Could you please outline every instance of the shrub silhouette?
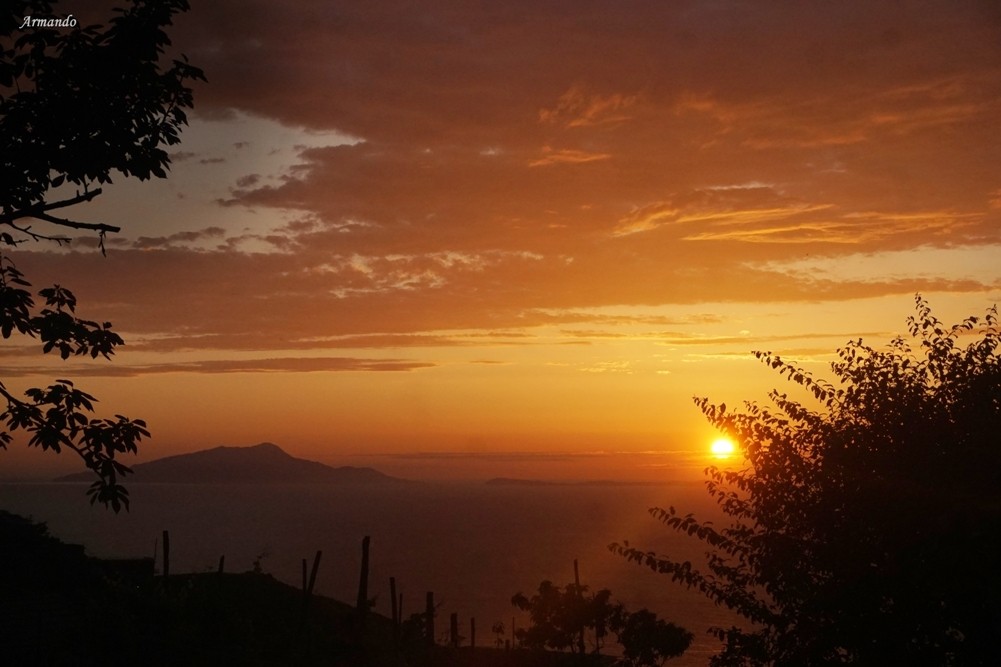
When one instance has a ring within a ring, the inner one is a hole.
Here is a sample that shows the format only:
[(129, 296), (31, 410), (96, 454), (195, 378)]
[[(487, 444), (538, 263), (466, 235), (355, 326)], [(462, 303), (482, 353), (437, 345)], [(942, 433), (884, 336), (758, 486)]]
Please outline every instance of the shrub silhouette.
[(511, 600), (513, 605), (530, 614), (531, 626), (515, 630), (521, 646), (531, 649), (551, 649), (557, 651), (567, 651), (580, 657), (600, 655), (610, 632), (614, 633), (622, 647), (622, 658), (614, 664), (624, 667), (655, 667), (674, 657), (682, 655), (692, 643), (693, 635), (685, 629), (657, 618), (656, 614), (646, 609), (630, 613), (622, 603), (613, 603), (609, 589), (602, 589), (590, 594), (587, 586), (571, 583), (561, 588), (545, 579), (539, 585), (537, 593), (529, 597), (521, 593), (514, 595)]
[(609, 547), (628, 559), (646, 565), (736, 611), (750, 622), (745, 628), (712, 629), (723, 645), (712, 665), (781, 664), (989, 664), (996, 654), (995, 637), (1001, 625), (1001, 578), (996, 567), (1001, 514), (1001, 374), (997, 308), (948, 328), (933, 316), (926, 300), (916, 296), (916, 315), (908, 318), (909, 338), (897, 337), (882, 351), (853, 340), (841, 349), (831, 367), (838, 384), (826, 382), (770, 353), (761, 351), (754, 355), (811, 394), (803, 403), (775, 390), (769, 394), (775, 409), (747, 403), (742, 413), (696, 399), (707, 419), (738, 442), (747, 466), (739, 470), (706, 469), (708, 491), (733, 522), (721, 529), (671, 508), (650, 510), (656, 519), (707, 544), (708, 570), (623, 543)]

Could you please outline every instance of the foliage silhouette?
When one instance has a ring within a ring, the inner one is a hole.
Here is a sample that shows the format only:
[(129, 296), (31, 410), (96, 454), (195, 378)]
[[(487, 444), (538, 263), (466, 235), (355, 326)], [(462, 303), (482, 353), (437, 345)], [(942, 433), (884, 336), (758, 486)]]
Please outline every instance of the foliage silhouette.
[[(204, 80), (204, 74), (181, 57), (164, 69), (161, 62), (170, 43), (165, 31), (174, 14), (188, 10), (187, 0), (134, 0), (104, 26), (68, 27), (64, 16), (60, 27), (36, 27), (27, 23), (30, 17), (46, 23), (54, 16), (52, 3), (40, 0), (12, 0), (0, 8), (0, 226), (10, 230), (0, 233), (0, 246), (15, 246), (30, 240), (67, 244), (72, 239), (48, 228), (96, 231), (103, 254), (105, 234), (119, 231), (119, 227), (58, 217), (51, 212), (91, 201), (103, 191), (95, 186), (111, 182), (112, 172), (140, 178), (165, 177), (170, 159), (164, 147), (178, 143), (180, 129), (187, 121), (185, 110), (193, 105), (189, 80)], [(31, 435), (28, 444), (57, 452), (65, 448), (75, 451), (98, 477), (88, 492), (93, 503), (99, 501), (117, 511), (128, 506), (128, 492), (117, 480), (130, 471), (115, 456), (136, 451), (138, 442), (149, 435), (143, 420), (88, 418), (96, 398), (76, 388), (70, 380), (58, 380), (47, 388), (28, 388), (22, 401), (0, 382), (0, 393), (7, 406), (0, 414), (0, 448), (12, 442), (12, 432), (21, 428)], [(15, 332), (42, 340), (44, 354), (57, 349), (62, 360), (74, 355), (109, 358), (123, 341), (107, 324), (77, 318), (75, 295), (58, 285), (37, 292), (46, 305), (37, 313), (28, 282), (9, 257), (0, 254), (0, 333), (7, 339)], [(30, 219), (46, 224), (44, 232), (24, 223)], [(65, 192), (69, 185), (76, 185), (75, 195)]]
[(662, 665), (666, 660), (681, 656), (689, 647), (694, 637), (687, 630), (658, 618), (654, 613), (645, 608), (628, 614), (619, 606), (619, 613), (614, 619), (613, 628), (623, 649), (623, 657), (620, 663), (624, 667), (645, 667)]
[(516, 629), (516, 636), (522, 646), (535, 649), (547, 648), (562, 651), (569, 649), (571, 653), (579, 653), (579, 646), (583, 645), (581, 634), (590, 630), (589, 639), (595, 652), (600, 651), (607, 625), (613, 611), (610, 601), (610, 590), (603, 589), (592, 595), (586, 596), (587, 587), (568, 584), (562, 589), (546, 579), (540, 583), (537, 593), (530, 598), (519, 592), (510, 599), (513, 605), (530, 614), (531, 627)]
[[(25, 17), (53, 16), (52, 3), (39, 0), (13, 0), (0, 11), (0, 184), (0, 223), (17, 232), (21, 238), (5, 233), (1, 240), (11, 246), (30, 238), (67, 243), (70, 238), (38, 232), (17, 222), (23, 219), (36, 219), (58, 227), (97, 231), (103, 243), (105, 233), (119, 231), (117, 227), (99, 223), (84, 223), (53, 216), (51, 211), (90, 201), (102, 192), (93, 186), (111, 182), (112, 171), (146, 180), (153, 176), (165, 179), (170, 160), (164, 146), (178, 144), (180, 128), (188, 122), (184, 109), (192, 107), (193, 99), (187, 80), (204, 80), (204, 74), (181, 57), (162, 72), (161, 61), (170, 42), (164, 28), (172, 24), (172, 16), (189, 8), (187, 0), (133, 0), (128, 9), (118, 9), (107, 27), (98, 25), (75, 28), (45, 28), (23, 27)], [(50, 190), (66, 184), (77, 185), (76, 195), (48, 202)]]
[(614, 633), (623, 649), (623, 657), (616, 664), (626, 667), (656, 667), (668, 659), (682, 655), (692, 642), (693, 635), (684, 629), (657, 618), (655, 614), (646, 609), (631, 613), (620, 603), (613, 603), (608, 588), (589, 594), (588, 587), (572, 583), (560, 588), (547, 579), (540, 583), (537, 593), (530, 598), (521, 593), (512, 596), (512, 605), (530, 613), (531, 625), (527, 628), (519, 628), (515, 634), (522, 646), (532, 649), (550, 649), (583, 656), (580, 647), (590, 645), (589, 655), (599, 656), (610, 631)]
[(748, 402), (743, 413), (695, 399), (709, 421), (738, 442), (747, 466), (739, 470), (707, 469), (707, 489), (733, 523), (722, 530), (673, 509), (651, 508), (651, 514), (671, 528), (707, 544), (708, 571), (624, 543), (609, 546), (614, 552), (648, 566), (738, 612), (750, 622), (745, 628), (712, 629), (723, 645), (713, 665), (784, 664), (992, 664), (1001, 620), (1001, 579), (996, 566), (1001, 514), (1001, 460), (1001, 368), (997, 308), (948, 328), (933, 316), (926, 300), (916, 296), (916, 316), (908, 318), (909, 339), (897, 336), (884, 351), (871, 348), (858, 339), (841, 348), (831, 368), (840, 386), (824, 381), (768, 352), (754, 355), (809, 392), (809, 404), (772, 390), (776, 411)]
[(505, 625), (502, 621), (498, 621), (491, 625), (491, 631), (495, 637), (494, 644), (496, 648), (500, 648), (504, 646), (504, 638), (506, 631)]

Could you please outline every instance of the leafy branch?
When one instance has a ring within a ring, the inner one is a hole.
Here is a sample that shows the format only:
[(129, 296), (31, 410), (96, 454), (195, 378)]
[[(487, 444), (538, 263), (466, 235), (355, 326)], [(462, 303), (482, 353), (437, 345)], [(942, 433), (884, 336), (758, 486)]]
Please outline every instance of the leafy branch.
[[(88, 491), (92, 503), (101, 502), (117, 511), (128, 506), (128, 491), (117, 482), (131, 471), (116, 459), (117, 454), (137, 453), (137, 444), (149, 434), (145, 422), (116, 415), (114, 420), (90, 418), (96, 399), (75, 387), (70, 380), (60, 379), (45, 389), (29, 388), (24, 393), (28, 400), (19, 399), (0, 382), (0, 397), (6, 400), (6, 407), (0, 414), (0, 448), (5, 448), (12, 441), (14, 432), (21, 429), (30, 434), (28, 445), (59, 453), (63, 447), (74, 451), (98, 477)], [(125, 343), (107, 322), (101, 324), (77, 317), (75, 313), (77, 301), (72, 292), (58, 285), (40, 290), (37, 294), (44, 299), (44, 308), (34, 314), (35, 302), (27, 288), (31, 286), (9, 258), (0, 255), (0, 335), (9, 339), (14, 332), (41, 340), (43, 354), (57, 350), (63, 361), (71, 356), (111, 357), (116, 347)]]

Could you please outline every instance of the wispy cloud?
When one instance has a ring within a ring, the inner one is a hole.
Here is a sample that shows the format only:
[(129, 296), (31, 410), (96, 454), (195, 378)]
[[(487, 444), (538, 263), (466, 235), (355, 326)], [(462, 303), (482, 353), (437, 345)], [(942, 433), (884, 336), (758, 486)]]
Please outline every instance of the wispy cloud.
[(583, 164), (610, 159), (612, 154), (590, 152), (574, 149), (557, 149), (547, 146), (542, 149), (542, 156), (528, 162), (528, 166), (533, 167), (547, 166), (559, 164)]
[[(391, 359), (370, 359), (315, 357), (298, 357), (294, 358), (269, 358), (234, 360), (208, 360), (160, 363), (146, 365), (117, 363), (109, 365), (84, 365), (66, 364), (61, 372), (77, 377), (134, 377), (144, 375), (170, 373), (221, 374), (240, 373), (323, 372), (403, 372), (432, 367), (434, 363)], [(51, 367), (24, 366), (5, 369), (5, 375), (9, 377), (22, 377), (34, 375), (51, 375)]]
[[(832, 208), (828, 203), (811, 204), (780, 193), (774, 187), (752, 184), (747, 186), (712, 187), (676, 195), (667, 200), (639, 207), (618, 221), (613, 235), (621, 236), (650, 231), (666, 225), (685, 227), (678, 234), (685, 240), (711, 238), (711, 232), (697, 231), (708, 227), (724, 227), (739, 226), (751, 229), (751, 234), (763, 233), (754, 226), (762, 226), (795, 225), (795, 221)], [(723, 232), (724, 237), (730, 234), (743, 234), (747, 232)]]
[(584, 85), (574, 85), (561, 95), (554, 107), (540, 110), (539, 115), (540, 122), (560, 125), (570, 128), (623, 123), (631, 118), (631, 109), (639, 99), (639, 95), (626, 95), (619, 93), (604, 95), (589, 92)]

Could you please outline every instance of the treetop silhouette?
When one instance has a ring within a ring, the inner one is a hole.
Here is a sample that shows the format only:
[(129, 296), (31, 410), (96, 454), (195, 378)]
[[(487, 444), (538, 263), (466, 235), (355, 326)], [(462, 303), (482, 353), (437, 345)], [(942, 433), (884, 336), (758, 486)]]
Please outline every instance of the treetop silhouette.
[[(118, 8), (108, 26), (94, 25), (76, 28), (21, 28), (25, 16), (53, 16), (53, 3), (36, 0), (13, 0), (0, 14), (0, 224), (20, 233), (19, 238), (7, 232), (1, 239), (9, 246), (30, 239), (69, 242), (69, 237), (42, 233), (19, 222), (32, 218), (58, 227), (95, 231), (103, 242), (104, 234), (120, 230), (109, 224), (80, 222), (53, 215), (52, 211), (84, 203), (101, 194), (100, 185), (112, 182), (112, 171), (144, 180), (153, 177), (166, 178), (170, 160), (165, 147), (177, 144), (181, 127), (187, 123), (185, 109), (194, 106), (188, 80), (205, 80), (203, 72), (181, 57), (164, 69), (162, 61), (170, 41), (165, 31), (175, 13), (189, 10), (188, 0), (133, 0), (127, 9)], [(77, 193), (50, 201), (51, 190), (66, 184), (77, 185)]]
[(997, 307), (950, 327), (942, 324), (919, 294), (915, 316), (908, 318), (908, 337), (896, 337), (885, 350), (873, 348), (856, 339), (840, 349), (831, 367), (837, 383), (825, 381), (767, 351), (754, 354), (791, 382), (807, 390), (811, 398), (800, 401), (776, 390), (769, 393), (774, 409), (747, 402), (742, 413), (697, 397), (696, 402), (710, 422), (738, 442), (747, 466), (738, 470), (707, 468), (707, 490), (732, 522), (721, 529), (671, 508), (651, 508), (650, 513), (669, 527), (706, 543), (706, 570), (623, 543), (610, 545), (612, 551), (651, 568), (733, 610), (748, 620), (748, 626), (711, 629), (723, 644), (712, 665), (781, 664), (987, 664), (996, 651), (995, 640), (1001, 621), (1001, 577), (996, 566), (1001, 520), (1001, 364)]
[[(610, 635), (614, 634), (621, 648), (621, 657), (613, 663), (618, 667), (658, 667), (673, 658), (681, 656), (689, 647), (694, 636), (685, 629), (659, 618), (646, 608), (630, 613), (622, 603), (612, 601), (610, 589), (601, 589), (592, 593), (587, 586), (571, 582), (562, 588), (545, 579), (538, 585), (538, 592), (529, 597), (519, 592), (511, 598), (512, 605), (530, 614), (530, 626), (516, 630), (516, 635), (522, 647), (536, 650), (549, 649), (562, 652), (567, 651), (580, 657), (583, 664), (611, 664), (600, 659), (601, 653)], [(586, 657), (596, 658), (586, 662)]]

